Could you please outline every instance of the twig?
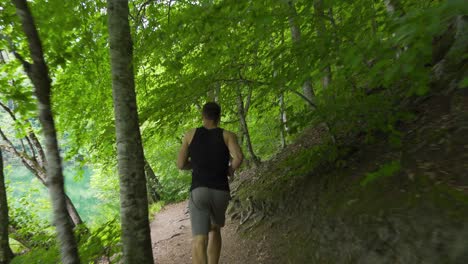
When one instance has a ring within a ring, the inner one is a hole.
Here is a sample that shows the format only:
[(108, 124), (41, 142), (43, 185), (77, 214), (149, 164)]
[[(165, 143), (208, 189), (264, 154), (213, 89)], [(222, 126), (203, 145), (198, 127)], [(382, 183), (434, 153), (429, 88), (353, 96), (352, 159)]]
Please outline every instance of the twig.
[(304, 95), (296, 91), (291, 89), (290, 91), (297, 95), (303, 99), (314, 109), (318, 108), (317, 107), (316, 104), (309, 99)]

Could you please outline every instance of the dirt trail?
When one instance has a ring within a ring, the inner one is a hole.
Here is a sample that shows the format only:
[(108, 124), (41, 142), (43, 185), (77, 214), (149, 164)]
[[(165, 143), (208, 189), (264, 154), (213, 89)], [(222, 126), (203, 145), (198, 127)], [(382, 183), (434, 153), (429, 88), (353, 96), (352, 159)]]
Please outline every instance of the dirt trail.
[[(187, 202), (181, 202), (181, 203), (169, 205), (162, 209), (156, 216), (154, 220), (151, 224), (151, 235), (153, 246), (153, 253), (155, 258), (155, 262), (159, 264), (187, 264), (191, 263), (191, 229), (189, 217), (187, 210)], [(236, 231), (237, 225), (228, 219), (226, 225), (222, 230), (223, 244), (220, 263), (223, 264), (274, 263), (266, 252), (264, 242), (253, 241), (247, 238), (242, 237)]]

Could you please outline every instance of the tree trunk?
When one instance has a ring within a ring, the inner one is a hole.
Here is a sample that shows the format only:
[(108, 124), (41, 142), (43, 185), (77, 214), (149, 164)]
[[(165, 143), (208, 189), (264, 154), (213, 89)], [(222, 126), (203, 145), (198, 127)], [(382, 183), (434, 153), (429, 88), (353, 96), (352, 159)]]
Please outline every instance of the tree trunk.
[[(11, 147), (5, 149), (20, 158), (23, 164), (46, 188), (50, 191), (47, 185), (47, 179), (46, 170), (43, 170), (41, 166), (35, 161), (27, 158), (16, 150), (12, 149), (14, 146), (9, 146)], [(82, 220), (76, 208), (69, 197), (65, 194), (66, 203), (67, 211), (69, 215), (69, 219), (74, 227), (78, 225), (83, 224)], [(4, 134), (0, 131), (0, 135), (4, 136)]]
[(71, 200), (68, 196), (69, 195), (65, 194), (66, 206), (69, 217), (70, 220), (73, 226), (74, 227), (83, 223), (81, 218), (76, 208)]
[(290, 27), (292, 39), (293, 43), (297, 45), (298, 44), (299, 44), (301, 37), (301, 32), (299, 26), (297, 22), (297, 17), (298, 15), (294, 4), (292, 0), (289, 0), (288, 2), (289, 14), (288, 20)]
[[(328, 50), (325, 48), (329, 46), (329, 41), (327, 41), (326, 32), (325, 17), (323, 4), (323, 0), (314, 0), (314, 7), (316, 15), (317, 23), (316, 22), (317, 34), (318, 38), (324, 42), (318, 42), (324, 46), (319, 48), (322, 49), (322, 54), (326, 60), (328, 59)], [(323, 69), (322, 86), (324, 89), (328, 88), (329, 84), (331, 80), (331, 68), (329, 63), (327, 60), (326, 64)]]
[[(311, 102), (314, 106), (316, 106), (315, 94), (313, 89), (312, 87), (312, 83), (310, 77), (308, 77), (304, 82), (302, 87), (305, 98)], [(315, 110), (315, 107), (314, 107), (310, 104), (307, 104), (312, 108), (310, 109)]]
[[(20, 150), (16, 149), (14, 144), (9, 140), (0, 128), (0, 137), (9, 145), (4, 146), (5, 150), (13, 154), (19, 158), (27, 169), (47, 188), (46, 180), (47, 178), (45, 156), (42, 146), (36, 135), (32, 130), (32, 126), (28, 124), (30, 131), (27, 136), (24, 137), (29, 144), (31, 155), (30, 155), (24, 150)], [(71, 220), (74, 226), (78, 225), (83, 223), (81, 218), (74, 205), (69, 198), (65, 193), (67, 202), (67, 210), (70, 216), (70, 220)], [(4, 104), (0, 102), (0, 106), (10, 115), (13, 121), (19, 122), (12, 110)]]
[(216, 83), (215, 85), (214, 94), (214, 102), (219, 103), (220, 99), (221, 89), (221, 85), (220, 83)]
[[(304, 60), (298, 50), (297, 50), (300, 45), (301, 39), (301, 32), (297, 20), (298, 15), (294, 4), (292, 0), (288, 0), (289, 15), (288, 20), (289, 22), (293, 44), (296, 50), (296, 57), (298, 61), (300, 71), (307, 71)], [(303, 94), (309, 101), (315, 103), (315, 96), (310, 78), (311, 77), (307, 77), (304, 81), (302, 86)], [(315, 108), (310, 107), (313, 109)]]
[(279, 97), (280, 113), (280, 118), (279, 116), (280, 122), (280, 127), (281, 147), (284, 148), (285, 148), (287, 144), (286, 143), (286, 136), (288, 128), (287, 127), (287, 117), (284, 102), (284, 95), (282, 92)]
[(401, 16), (405, 15), (404, 14), (404, 11), (402, 6), (399, 0), (384, 0), (384, 3), (388, 13), (392, 15), (395, 13), (397, 13)]
[(8, 264), (12, 258), (13, 254), (9, 245), (9, 240), (8, 229), (9, 223), (8, 214), (7, 193), (6, 195), (5, 179), (3, 171), (3, 159), (1, 149), (0, 150), (0, 264)]
[[(76, 208), (71, 200), (65, 192), (65, 197), (66, 209), (68, 214), (68, 218), (71, 224), (72, 224), (72, 228), (76, 227), (78, 225), (83, 224), (83, 222)], [(50, 190), (47, 184), (47, 178), (46, 171), (35, 171), (34, 169), (30, 169), (30, 170), (49, 191), (50, 193)]]
[(68, 213), (67, 212), (61, 161), (56, 134), (55, 126), (51, 109), (51, 102), (50, 98), (51, 82), (43, 54), (42, 45), (32, 16), (25, 0), (13, 0), (24, 31), (28, 41), (30, 53), (33, 60), (33, 64), (28, 65), (23, 61), (25, 69), (35, 88), (35, 95), (38, 101), (39, 118), (42, 126), (45, 140), (47, 167), (47, 184), (51, 198), (54, 212), (54, 222), (56, 226), (61, 253), (62, 262), (66, 264), (79, 263), (79, 259), (77, 247)]
[(120, 204), (123, 252), (123, 263), (154, 264), (153, 258), (148, 215), (148, 203), (146, 186), (144, 157), (138, 118), (133, 67), (133, 48), (128, 18), (129, 14), (128, 0), (108, 0), (108, 23), (113, 96), (116, 132), (118, 165), (120, 184)]
[(242, 134), (244, 135), (248, 151), (252, 160), (252, 161), (256, 166), (260, 164), (260, 160), (255, 154), (252, 145), (248, 129), (248, 126), (246, 120), (245, 109), (240, 88), (238, 88), (237, 91), (237, 98), (238, 112)]
[(219, 98), (221, 86), (219, 82), (215, 83), (213, 89), (209, 90), (208, 93), (208, 101), (219, 103)]
[(161, 199), (159, 192), (161, 190), (161, 186), (159, 181), (152, 168), (146, 159), (145, 160), (145, 171), (147, 183), (148, 199), (150, 204), (153, 203), (160, 201)]

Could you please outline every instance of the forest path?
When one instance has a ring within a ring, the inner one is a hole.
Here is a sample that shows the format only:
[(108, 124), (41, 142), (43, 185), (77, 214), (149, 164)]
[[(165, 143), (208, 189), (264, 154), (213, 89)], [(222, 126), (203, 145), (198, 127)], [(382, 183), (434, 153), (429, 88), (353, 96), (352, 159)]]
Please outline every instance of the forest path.
[[(151, 224), (151, 236), (155, 263), (162, 264), (187, 264), (191, 263), (191, 228), (189, 216), (187, 209), (187, 201), (166, 206), (157, 214)], [(220, 264), (268, 263), (272, 263), (271, 258), (266, 252), (264, 243), (250, 240), (250, 239), (241, 237), (237, 230), (237, 224), (227, 219), (226, 225), (222, 230), (223, 243)]]

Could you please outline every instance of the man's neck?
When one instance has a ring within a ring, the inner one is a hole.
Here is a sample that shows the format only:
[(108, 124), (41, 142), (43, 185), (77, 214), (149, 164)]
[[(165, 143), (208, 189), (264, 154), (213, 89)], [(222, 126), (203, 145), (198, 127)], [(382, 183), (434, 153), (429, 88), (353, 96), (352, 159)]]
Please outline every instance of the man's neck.
[(213, 129), (218, 128), (218, 125), (216, 123), (212, 122), (203, 122), (203, 127), (205, 127), (207, 129)]

